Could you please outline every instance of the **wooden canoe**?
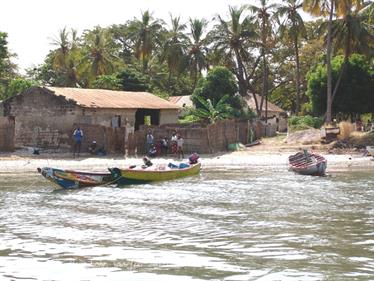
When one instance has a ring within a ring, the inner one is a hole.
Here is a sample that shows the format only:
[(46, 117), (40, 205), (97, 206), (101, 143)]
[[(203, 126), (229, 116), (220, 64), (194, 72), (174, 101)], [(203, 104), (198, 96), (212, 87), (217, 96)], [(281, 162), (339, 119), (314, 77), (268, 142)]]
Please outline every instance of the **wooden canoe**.
[(65, 170), (48, 167), (38, 168), (38, 172), (47, 179), (61, 187), (65, 189), (73, 189), (85, 187), (88, 187), (104, 185), (116, 182), (116, 181), (112, 176), (110, 172), (105, 173), (85, 172), (69, 170)]
[(112, 178), (116, 178), (120, 179), (119, 184), (142, 184), (151, 182), (173, 180), (198, 174), (200, 172), (201, 164), (197, 163), (198, 164), (193, 164), (188, 167), (184, 168), (172, 168), (164, 167), (160, 169), (159, 167), (151, 167), (143, 169), (141, 168), (126, 168), (128, 169), (113, 168), (109, 169), (112, 173)]
[(326, 159), (322, 156), (314, 153), (310, 153), (306, 151), (302, 152), (299, 152), (293, 155), (289, 156), (289, 169), (300, 174), (307, 175), (314, 175), (321, 176), (325, 175), (326, 167), (327, 167), (327, 163)]

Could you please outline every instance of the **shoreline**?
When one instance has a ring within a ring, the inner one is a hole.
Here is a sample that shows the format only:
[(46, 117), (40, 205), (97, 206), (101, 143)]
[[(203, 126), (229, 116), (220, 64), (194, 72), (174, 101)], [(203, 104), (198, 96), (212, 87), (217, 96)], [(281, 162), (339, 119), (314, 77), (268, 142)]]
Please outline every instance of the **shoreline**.
[[(59, 153), (39, 155), (33, 155), (22, 153), (11, 153), (7, 154), (0, 154), (0, 174), (12, 174), (22, 172), (36, 172), (37, 167), (54, 167), (64, 169), (95, 171), (105, 171), (110, 167), (123, 167), (142, 164), (142, 156), (126, 158), (119, 155), (98, 156), (94, 157), (88, 154), (82, 154), (80, 158), (73, 158), (71, 153)], [(200, 155), (200, 161), (204, 169), (210, 170), (233, 169), (255, 169), (280, 168), (288, 169), (288, 156), (296, 152), (293, 148), (291, 151), (285, 150), (250, 149), (252, 148), (241, 151)], [(363, 152), (345, 151), (342, 154), (323, 152), (316, 149), (315, 151), (323, 155), (326, 159), (328, 164), (327, 171), (360, 170), (374, 170), (374, 157), (363, 156)], [(156, 158), (151, 160), (156, 164), (181, 161), (169, 156), (162, 158)]]

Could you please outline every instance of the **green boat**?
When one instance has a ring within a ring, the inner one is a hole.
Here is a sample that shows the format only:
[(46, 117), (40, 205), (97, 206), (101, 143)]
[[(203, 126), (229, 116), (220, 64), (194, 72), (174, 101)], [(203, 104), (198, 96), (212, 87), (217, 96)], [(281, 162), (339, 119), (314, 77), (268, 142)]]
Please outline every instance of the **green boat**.
[(123, 169), (117, 168), (110, 168), (111, 173), (113, 178), (121, 178), (121, 184), (142, 184), (152, 182), (173, 180), (184, 177), (191, 176), (199, 174), (201, 167), (200, 163), (195, 164), (189, 164), (188, 167), (182, 168), (156, 167), (158, 166), (153, 167), (143, 168), (139, 167)]

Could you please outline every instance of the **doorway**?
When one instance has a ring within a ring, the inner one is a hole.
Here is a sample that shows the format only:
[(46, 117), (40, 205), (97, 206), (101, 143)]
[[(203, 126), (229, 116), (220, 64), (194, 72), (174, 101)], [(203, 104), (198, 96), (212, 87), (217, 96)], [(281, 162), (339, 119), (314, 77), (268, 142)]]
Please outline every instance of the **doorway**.
[[(158, 109), (138, 109), (135, 114), (135, 130), (139, 130), (140, 126), (145, 124), (149, 125), (158, 126), (160, 121), (160, 110)], [(146, 123), (150, 122), (150, 124), (148, 124)]]

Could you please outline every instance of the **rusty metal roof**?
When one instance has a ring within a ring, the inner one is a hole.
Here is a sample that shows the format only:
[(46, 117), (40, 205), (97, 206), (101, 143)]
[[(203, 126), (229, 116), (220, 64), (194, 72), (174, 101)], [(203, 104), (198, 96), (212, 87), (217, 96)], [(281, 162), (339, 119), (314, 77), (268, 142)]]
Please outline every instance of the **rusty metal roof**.
[(63, 96), (67, 99), (74, 100), (79, 106), (90, 108), (116, 108), (133, 109), (137, 108), (152, 109), (176, 109), (180, 108), (176, 105), (152, 94), (147, 92), (111, 91), (113, 90), (93, 89), (71, 88), (47, 87), (45, 88), (57, 96)]

